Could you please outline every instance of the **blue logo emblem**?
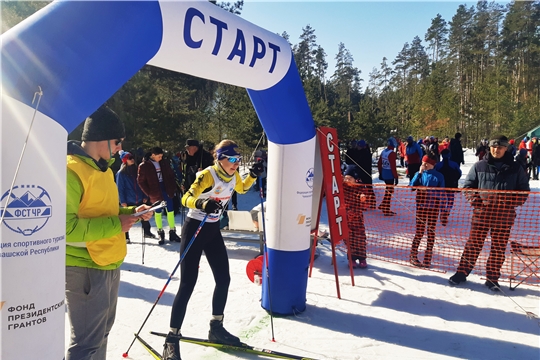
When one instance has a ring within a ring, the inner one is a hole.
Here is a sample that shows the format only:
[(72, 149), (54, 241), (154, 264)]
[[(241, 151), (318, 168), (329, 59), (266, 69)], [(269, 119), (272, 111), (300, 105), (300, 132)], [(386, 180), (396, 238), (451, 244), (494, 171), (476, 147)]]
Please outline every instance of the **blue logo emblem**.
[(307, 171), (306, 176), (306, 182), (307, 186), (311, 189), (313, 188), (314, 174), (314, 170), (315, 169), (311, 168)]
[(45, 226), (52, 214), (51, 198), (45, 189), (40, 186), (34, 185), (23, 185), (14, 187), (9, 199), (8, 200), (9, 190), (4, 193), (0, 200), (0, 218), (3, 217), (3, 223), (11, 230), (25, 236), (29, 236), (40, 230)]

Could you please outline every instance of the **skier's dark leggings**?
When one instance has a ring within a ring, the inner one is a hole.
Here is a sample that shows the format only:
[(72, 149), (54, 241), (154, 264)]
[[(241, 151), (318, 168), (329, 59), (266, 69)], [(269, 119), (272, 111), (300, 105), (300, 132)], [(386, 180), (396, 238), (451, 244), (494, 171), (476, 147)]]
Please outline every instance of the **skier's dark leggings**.
[[(223, 315), (227, 299), (230, 281), (229, 264), (227, 253), (223, 238), (220, 231), (219, 222), (210, 223), (206, 222), (197, 236), (192, 245), (186, 254), (180, 266), (181, 271), (180, 286), (173, 304), (170, 325), (171, 328), (176, 328), (180, 329), (184, 319), (188, 302), (191, 296), (197, 281), (200, 261), (203, 251), (212, 270), (215, 282), (215, 287), (212, 302), (212, 315)], [(180, 254), (182, 254), (190, 241), (201, 222), (188, 217), (182, 228)]]

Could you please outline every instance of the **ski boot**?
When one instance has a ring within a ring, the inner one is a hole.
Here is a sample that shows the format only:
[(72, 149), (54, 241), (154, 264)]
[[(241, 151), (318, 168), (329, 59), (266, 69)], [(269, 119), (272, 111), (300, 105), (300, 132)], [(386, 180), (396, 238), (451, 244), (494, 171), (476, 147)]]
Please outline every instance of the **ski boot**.
[(165, 242), (165, 233), (163, 229), (158, 229), (158, 233), (159, 239), (158, 243), (159, 245), (163, 245)]
[(165, 360), (181, 360), (179, 348), (179, 344), (181, 336), (181, 333), (176, 334), (169, 332), (165, 340), (164, 349), (162, 359)]
[(210, 320), (210, 328), (208, 338), (211, 342), (230, 345), (239, 346), (241, 345), (239, 338), (229, 333), (223, 326), (223, 320)]
[(171, 229), (169, 232), (169, 241), (172, 242), (180, 242), (181, 240), (181, 239), (176, 233), (176, 229)]

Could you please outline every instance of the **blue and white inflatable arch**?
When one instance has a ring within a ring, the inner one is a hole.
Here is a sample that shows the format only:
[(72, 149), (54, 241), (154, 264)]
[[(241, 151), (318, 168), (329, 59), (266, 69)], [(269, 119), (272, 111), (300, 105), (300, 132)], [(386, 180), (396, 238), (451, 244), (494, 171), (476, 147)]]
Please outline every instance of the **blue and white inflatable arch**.
[[(64, 352), (64, 329), (65, 239), (65, 145), (68, 134), (112, 95), (143, 66), (147, 64), (247, 88), (257, 113), (269, 139), (269, 171), (266, 221), (271, 293), (263, 289), (263, 307), (276, 313), (286, 315), (305, 310), (312, 198), (310, 171), (313, 167), (315, 147), (315, 129), (289, 44), (283, 39), (205, 1), (184, 2), (156, 1), (105, 1), (99, 2), (68, 1), (53, 3), (2, 35), (1, 61), (2, 91), (0, 202), (1, 281), (0, 296), (0, 358), (9, 360), (18, 358), (21, 349), (25, 349), (25, 357), (35, 359), (62, 359)], [(18, 161), (28, 135), (28, 139), (20, 167)], [(32, 338), (33, 346), (27, 347), (27, 338)]]

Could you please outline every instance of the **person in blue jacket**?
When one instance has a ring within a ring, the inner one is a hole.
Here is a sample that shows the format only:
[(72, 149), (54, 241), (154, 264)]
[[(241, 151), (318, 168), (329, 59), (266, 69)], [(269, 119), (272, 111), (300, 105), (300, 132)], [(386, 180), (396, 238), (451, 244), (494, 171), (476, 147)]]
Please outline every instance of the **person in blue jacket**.
[[(120, 151), (120, 158), (122, 162), (121, 168), (116, 175), (116, 182), (118, 189), (120, 204), (122, 207), (133, 206), (138, 206), (146, 203), (148, 200), (147, 196), (143, 193), (137, 182), (137, 172), (138, 168), (133, 155), (129, 152), (124, 151)], [(151, 231), (151, 226), (149, 221), (141, 220), (141, 224), (144, 231), (144, 236), (150, 238), (157, 238)], [(129, 245), (130, 241), (129, 232), (126, 232), (126, 241)]]
[[(445, 188), (445, 183), (443, 175), (434, 169), (437, 162), (437, 156), (431, 153), (422, 157), (422, 164), (419, 171), (410, 182), (410, 186), (417, 187), (416, 202), (416, 232), (412, 244), (410, 259), (411, 264), (418, 267), (430, 268), (435, 240), (435, 229), (440, 207), (445, 205), (446, 200), (446, 196), (443, 190), (439, 190), (436, 188)], [(427, 232), (427, 245), (422, 264), (418, 259), (418, 248), (425, 232)], [(419, 187), (425, 187), (425, 190)]]
[[(441, 152), (442, 160), (435, 165), (435, 170), (443, 175), (445, 182), (445, 187), (449, 189), (457, 189), (459, 185), (458, 182), (462, 175), (462, 172), (458, 163), (454, 161), (450, 160), (451, 154), (450, 149), (446, 149)], [(449, 216), (454, 204), (456, 190), (446, 190), (446, 198), (447, 196), (446, 206), (441, 208), (440, 217), (441, 223), (444, 227), (447, 225)]]

